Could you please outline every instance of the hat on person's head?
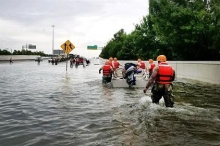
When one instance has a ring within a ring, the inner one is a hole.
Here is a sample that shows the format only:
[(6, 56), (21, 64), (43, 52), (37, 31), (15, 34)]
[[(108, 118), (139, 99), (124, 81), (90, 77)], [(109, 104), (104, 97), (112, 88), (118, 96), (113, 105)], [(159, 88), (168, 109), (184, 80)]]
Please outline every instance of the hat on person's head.
[(157, 57), (157, 61), (163, 62), (167, 62), (165, 61), (167, 60), (165, 55), (160, 55)]
[(153, 59), (149, 59), (149, 63), (153, 63)]

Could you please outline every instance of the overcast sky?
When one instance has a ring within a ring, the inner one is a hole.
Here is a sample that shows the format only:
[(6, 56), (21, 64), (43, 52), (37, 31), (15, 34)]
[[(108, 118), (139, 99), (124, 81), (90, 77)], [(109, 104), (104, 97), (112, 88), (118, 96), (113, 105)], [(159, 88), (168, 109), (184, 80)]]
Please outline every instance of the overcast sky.
[(54, 30), (54, 49), (61, 49), (60, 47), (66, 40), (70, 40), (75, 45), (75, 49), (70, 53), (74, 53), (82, 55), (86, 57), (100, 53), (100, 51), (87, 51), (87, 45), (98, 45), (98, 47), (103, 47), (113, 36), (117, 32), (121, 29), (124, 29), (127, 34), (134, 30), (134, 25), (140, 23), (143, 17), (148, 14), (148, 0), (0, 0), (0, 49), (8, 48), (8, 51), (21, 50), (23, 45), (28, 44), (32, 44), (37, 46), (36, 51), (42, 51), (47, 54), (52, 54), (52, 46), (53, 30), (52, 25), (55, 25)]

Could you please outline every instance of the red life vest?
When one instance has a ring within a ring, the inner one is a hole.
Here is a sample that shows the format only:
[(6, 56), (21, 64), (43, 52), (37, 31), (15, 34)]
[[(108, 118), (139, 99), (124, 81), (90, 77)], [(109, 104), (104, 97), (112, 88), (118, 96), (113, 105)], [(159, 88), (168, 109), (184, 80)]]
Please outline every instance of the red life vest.
[(108, 61), (108, 66), (109, 64), (112, 68), (112, 62), (110, 61)]
[(80, 61), (80, 59), (78, 58), (76, 58), (76, 62), (79, 63)]
[(111, 66), (109, 65), (104, 65), (103, 68), (103, 76), (109, 76), (111, 73)]
[(151, 67), (149, 70), (149, 72), (152, 72), (155, 66), (154, 62), (153, 64), (150, 64), (150, 68)]
[(82, 57), (81, 59), (80, 57), (79, 62), (83, 63), (84, 59)]
[(144, 62), (140, 62), (140, 68), (145, 69), (145, 63)]
[(114, 67), (115, 69), (119, 68), (119, 62), (115, 61), (114, 62)]
[(168, 84), (172, 83), (172, 80), (174, 72), (171, 66), (169, 65), (165, 62), (161, 62), (158, 66), (158, 71), (156, 79), (156, 82), (162, 84)]

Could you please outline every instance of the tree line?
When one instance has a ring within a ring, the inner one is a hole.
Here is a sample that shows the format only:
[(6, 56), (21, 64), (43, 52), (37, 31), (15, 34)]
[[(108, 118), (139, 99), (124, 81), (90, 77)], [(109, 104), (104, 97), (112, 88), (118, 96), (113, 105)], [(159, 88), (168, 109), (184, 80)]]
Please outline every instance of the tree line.
[(107, 43), (104, 47), (100, 55), (103, 58), (116, 57), (121, 60), (136, 60), (140, 58), (144, 60), (152, 59), (156, 59), (157, 56), (162, 54), (167, 56), (168, 60), (199, 60), (203, 61), (220, 60), (220, 0), (153, 0), (149, 0), (149, 15), (143, 17), (142, 21), (138, 24), (135, 25), (135, 28), (129, 35), (122, 29), (117, 32)]
[(21, 51), (19, 50), (14, 50), (12, 53), (5, 49), (1, 50), (0, 48), (0, 55), (34, 55), (47, 56), (44, 52), (40, 51), (33, 52), (31, 51), (22, 49)]

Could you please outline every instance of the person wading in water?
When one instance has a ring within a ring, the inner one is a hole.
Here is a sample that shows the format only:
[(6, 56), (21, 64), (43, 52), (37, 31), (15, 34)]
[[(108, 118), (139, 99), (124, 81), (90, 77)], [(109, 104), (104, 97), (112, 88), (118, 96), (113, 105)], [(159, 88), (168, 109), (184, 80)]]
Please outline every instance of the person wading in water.
[(167, 60), (165, 55), (159, 55), (157, 58), (158, 64), (159, 65), (155, 67), (151, 76), (146, 85), (146, 87), (143, 91), (145, 94), (150, 85), (154, 83), (154, 84), (151, 91), (152, 93), (151, 98), (153, 103), (159, 104), (159, 100), (163, 97), (165, 102), (165, 106), (168, 107), (173, 107), (174, 101), (174, 97), (172, 93), (172, 82), (174, 81), (175, 77), (175, 73), (174, 69), (165, 61)]

